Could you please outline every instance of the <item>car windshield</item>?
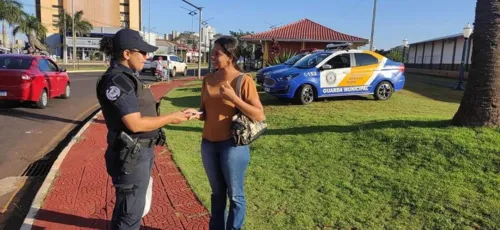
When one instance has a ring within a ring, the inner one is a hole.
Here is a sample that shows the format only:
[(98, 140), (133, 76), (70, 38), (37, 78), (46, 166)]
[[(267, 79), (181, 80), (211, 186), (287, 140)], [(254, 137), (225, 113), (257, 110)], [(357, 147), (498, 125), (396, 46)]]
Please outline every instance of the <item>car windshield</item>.
[(25, 57), (12, 57), (0, 56), (0, 69), (29, 69), (32, 59), (33, 58)]
[(293, 67), (300, 68), (311, 68), (315, 66), (326, 58), (332, 54), (330, 53), (315, 53), (317, 54), (313, 54), (300, 60), (293, 65)]
[(291, 65), (295, 64), (295, 63), (306, 55), (307, 54), (299, 54), (297, 55), (296, 55), (286, 61), (284, 64)]

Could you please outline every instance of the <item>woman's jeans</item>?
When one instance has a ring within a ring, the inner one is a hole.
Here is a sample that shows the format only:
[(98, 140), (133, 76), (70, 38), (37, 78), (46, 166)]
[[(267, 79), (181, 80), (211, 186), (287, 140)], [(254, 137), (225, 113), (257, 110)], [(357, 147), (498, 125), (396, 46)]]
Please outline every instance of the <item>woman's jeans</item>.
[[(250, 159), (249, 146), (235, 146), (233, 139), (217, 142), (213, 142), (203, 139), (201, 146), (202, 161), (209, 180), (212, 191), (211, 200), (211, 216), (209, 226), (209, 230), (241, 229), (244, 221), (246, 208), (246, 202), (244, 194), (244, 180), (246, 169)], [(228, 215), (226, 212), (226, 198), (229, 197), (230, 203)]]

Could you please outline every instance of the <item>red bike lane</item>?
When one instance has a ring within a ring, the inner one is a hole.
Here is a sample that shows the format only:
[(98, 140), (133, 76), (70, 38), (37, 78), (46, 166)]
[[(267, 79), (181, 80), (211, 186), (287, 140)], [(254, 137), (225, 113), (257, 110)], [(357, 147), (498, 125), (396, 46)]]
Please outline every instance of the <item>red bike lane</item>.
[[(104, 160), (104, 152), (106, 148), (106, 134), (107, 130), (101, 115), (99, 115), (82, 134), (66, 155), (48, 192), (35, 217), (32, 229), (108, 229), (114, 205), (114, 189), (110, 178), (106, 172)], [(172, 154), (164, 147), (156, 147), (155, 152), (156, 157), (153, 172), (153, 199), (150, 211), (143, 219), (142, 229), (208, 229), (209, 213), (197, 198), (176, 165), (172, 158)], [(167, 84), (152, 85), (151, 89), (156, 98), (162, 98), (168, 91), (192, 80), (186, 79), (184, 80), (174, 80)]]

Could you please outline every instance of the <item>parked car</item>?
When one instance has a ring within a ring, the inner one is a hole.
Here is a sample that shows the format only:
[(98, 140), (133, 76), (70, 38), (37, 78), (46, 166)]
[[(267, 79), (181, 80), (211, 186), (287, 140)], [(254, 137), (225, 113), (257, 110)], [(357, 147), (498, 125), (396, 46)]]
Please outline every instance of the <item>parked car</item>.
[(141, 72), (150, 71), (151, 69), (151, 64), (152, 58), (149, 58), (145, 61), (144, 66)]
[(67, 99), (70, 95), (70, 80), (65, 68), (59, 66), (48, 57), (44, 56), (20, 54), (9, 54), (5, 55), (0, 55), (0, 100), (19, 101), (24, 101), (33, 102), (39, 108), (46, 108), (49, 98), (61, 97)]
[(174, 77), (178, 74), (176, 73), (181, 73), (183, 77), (187, 75), (187, 64), (181, 59), (175, 55), (154, 55), (151, 61), (150, 62), (150, 70), (153, 76), (155, 75), (155, 71), (157, 63), (156, 62), (159, 58), (161, 56), (164, 63), (164, 67), (170, 71), (170, 77)]
[(287, 69), (292, 67), (296, 62), (312, 53), (319, 51), (315, 49), (304, 49), (306, 50), (301, 50), (300, 52), (281, 64), (270, 66), (257, 71), (256, 76), (256, 80), (257, 84), (263, 84), (264, 81), (265, 75), (272, 73), (278, 73), (286, 70)]
[(394, 92), (400, 91), (404, 87), (405, 81), (404, 71), (405, 67), (403, 63), (393, 61), (375, 52), (365, 50), (349, 49), (347, 45), (340, 49), (327, 49), (324, 51), (312, 54), (298, 61), (290, 68), (283, 72), (269, 74), (264, 80), (264, 91), (280, 98), (291, 98), (296, 99), (299, 104), (308, 104), (319, 98), (353, 95), (373, 95), (376, 100), (388, 100)]

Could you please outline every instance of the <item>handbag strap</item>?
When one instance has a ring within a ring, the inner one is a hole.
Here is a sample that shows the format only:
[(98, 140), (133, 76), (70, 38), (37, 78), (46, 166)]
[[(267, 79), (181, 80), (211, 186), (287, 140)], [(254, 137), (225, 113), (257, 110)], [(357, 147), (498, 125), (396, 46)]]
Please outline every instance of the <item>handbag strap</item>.
[[(241, 91), (243, 80), (245, 74), (243, 73), (237, 77), (236, 90), (236, 92), (237, 96), (241, 98)], [(237, 111), (238, 113), (239, 111), (238, 107), (237, 109), (236, 107)]]
[(243, 73), (237, 77), (236, 92), (239, 98), (240, 97), (241, 99), (241, 90), (243, 81), (244, 73)]

